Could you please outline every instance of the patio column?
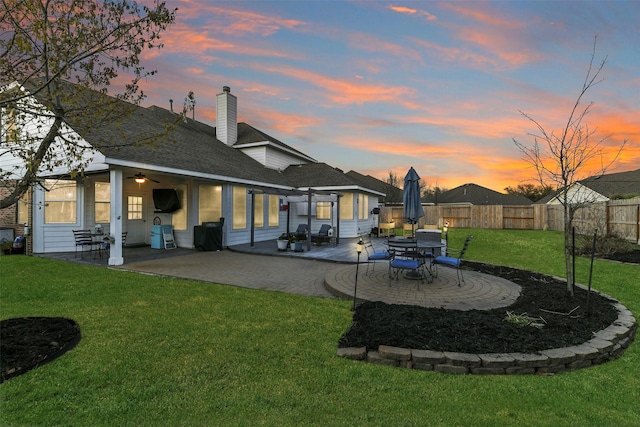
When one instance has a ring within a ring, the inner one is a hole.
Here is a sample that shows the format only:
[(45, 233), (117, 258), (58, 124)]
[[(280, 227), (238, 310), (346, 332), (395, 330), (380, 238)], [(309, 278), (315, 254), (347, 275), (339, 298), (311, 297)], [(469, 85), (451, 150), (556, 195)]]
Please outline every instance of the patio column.
[(311, 187), (308, 188), (307, 211), (307, 227), (308, 232), (307, 245), (307, 251), (311, 251), (311, 224), (312, 202), (312, 191)]
[(255, 228), (255, 191), (256, 190), (253, 189), (249, 190), (250, 196), (250, 213), (251, 211), (250, 218), (251, 222), (250, 227), (250, 246), (253, 247), (255, 246), (254, 242)]
[(337, 194), (336, 221), (336, 245), (340, 245), (340, 199), (342, 196), (342, 194)]
[(110, 246), (110, 254), (108, 262), (109, 265), (120, 265), (124, 264), (122, 245), (123, 219), (122, 217), (123, 207), (123, 174), (122, 170), (115, 170), (113, 168), (110, 172), (110, 187), (111, 191), (110, 198), (110, 234), (114, 237), (115, 241)]

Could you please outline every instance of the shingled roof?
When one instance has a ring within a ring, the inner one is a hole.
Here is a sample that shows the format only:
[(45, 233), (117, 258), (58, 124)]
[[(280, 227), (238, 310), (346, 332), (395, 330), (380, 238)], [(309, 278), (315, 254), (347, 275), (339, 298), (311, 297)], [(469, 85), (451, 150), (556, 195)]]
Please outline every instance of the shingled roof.
[(439, 195), (438, 200), (438, 204), (456, 203), (463, 203), (475, 205), (529, 205), (533, 202), (526, 197), (518, 195), (503, 194), (476, 184), (468, 183), (445, 192)]
[(577, 182), (600, 194), (608, 198), (614, 198), (622, 196), (640, 196), (640, 169), (631, 171), (593, 176)]
[(352, 170), (346, 173), (346, 175), (355, 181), (360, 183), (363, 187), (375, 190), (381, 193), (384, 193), (383, 202), (402, 202), (403, 198), (403, 193), (402, 189), (393, 186), (388, 183), (371, 176), (372, 175), (364, 175)]
[(244, 122), (239, 122), (237, 129), (238, 132), (237, 137), (237, 141), (232, 145), (236, 148), (241, 148), (247, 145), (252, 145), (262, 143), (269, 143), (271, 146), (286, 152), (290, 152), (294, 153), (298, 156), (306, 158), (309, 162), (313, 162), (317, 161), (296, 149), (263, 132)]
[(363, 187), (372, 190), (376, 190), (364, 186), (352, 179), (340, 170), (325, 163), (307, 163), (309, 164), (292, 165), (283, 170), (283, 174), (289, 182), (295, 183), (295, 186), (299, 188), (316, 187), (320, 186), (323, 187), (349, 188)]
[[(310, 157), (245, 123), (238, 123), (238, 141), (231, 147), (217, 139), (215, 127), (189, 119), (181, 120), (177, 114), (157, 106), (146, 108), (97, 92), (80, 88), (68, 82), (60, 82), (60, 93), (69, 113), (65, 116), (67, 124), (94, 148), (106, 157), (106, 163), (160, 170), (164, 169), (173, 173), (219, 179), (224, 181), (271, 185), (277, 187), (296, 188), (298, 183), (289, 179), (277, 170), (266, 167), (237, 148), (247, 144), (266, 143), (314, 162)], [(45, 91), (33, 93), (37, 100), (51, 109)], [(86, 106), (99, 105), (109, 107), (100, 109), (100, 117), (87, 112)], [(315, 181), (312, 186), (319, 186), (324, 181)], [(33, 91), (38, 85), (25, 85)]]
[[(215, 128), (189, 119), (185, 121), (176, 120), (177, 116), (169, 111), (158, 107), (145, 108), (136, 106), (133, 112), (118, 122), (95, 126), (84, 127), (82, 123), (70, 123), (79, 134), (106, 157), (108, 161), (115, 163), (121, 161), (145, 164), (151, 167), (160, 167), (182, 171), (186, 174), (196, 173), (226, 179), (255, 181), (278, 185), (290, 186), (286, 179), (276, 171), (265, 166), (236, 149), (228, 146), (215, 138)], [(149, 137), (154, 138), (153, 144), (139, 143)], [(166, 133), (162, 133), (166, 125), (170, 130)]]
[[(577, 181), (577, 183), (584, 186), (606, 198), (613, 199), (623, 197), (633, 197), (640, 196), (640, 169), (636, 170), (602, 175), (595, 175), (585, 179)], [(537, 201), (536, 204), (547, 204), (563, 192), (558, 190)]]

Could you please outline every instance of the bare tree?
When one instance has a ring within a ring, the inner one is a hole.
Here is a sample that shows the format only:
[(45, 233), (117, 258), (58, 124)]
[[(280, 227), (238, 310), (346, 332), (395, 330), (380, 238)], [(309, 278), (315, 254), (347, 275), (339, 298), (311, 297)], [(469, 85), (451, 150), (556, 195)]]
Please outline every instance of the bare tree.
[[(174, 22), (177, 9), (171, 10), (158, 0), (141, 5), (132, 0), (0, 0), (0, 109), (2, 113), (0, 143), (0, 158), (5, 166), (0, 169), (0, 183), (11, 191), (0, 202), (0, 209), (13, 205), (28, 188), (35, 183), (39, 172), (61, 168), (71, 171), (72, 176), (82, 173), (88, 161), (86, 153), (89, 147), (71, 133), (70, 119), (91, 124), (117, 119), (127, 113), (122, 106), (138, 104), (144, 95), (138, 86), (139, 80), (157, 73), (145, 69), (140, 62), (141, 53), (146, 49), (161, 48), (160, 34)], [(132, 78), (116, 98), (105, 96), (112, 81), (118, 77), (121, 71)], [(73, 82), (73, 91), (68, 84)]]
[(390, 170), (386, 183), (387, 185), (385, 203), (398, 203), (402, 202), (402, 194), (399, 188), (400, 181), (397, 175)]
[(431, 202), (438, 204), (439, 198), (440, 195), (448, 190), (447, 188), (439, 186), (438, 182), (436, 181), (435, 185), (431, 185), (426, 182), (422, 190), (422, 196), (423, 200)]
[(589, 90), (603, 81), (600, 75), (607, 61), (606, 55), (598, 67), (594, 66), (596, 52), (597, 36), (594, 42), (588, 69), (579, 94), (569, 113), (566, 123), (560, 132), (550, 131), (541, 123), (524, 112), (520, 111), (523, 116), (533, 123), (538, 132), (528, 134), (534, 138), (533, 145), (525, 145), (514, 138), (514, 142), (524, 154), (527, 161), (534, 167), (537, 174), (537, 181), (543, 186), (552, 186), (560, 191), (557, 198), (564, 208), (564, 246), (567, 284), (569, 293), (573, 297), (573, 276), (571, 231), (574, 215), (577, 210), (594, 202), (593, 198), (583, 191), (571, 191), (571, 187), (580, 179), (591, 160), (601, 159), (599, 174), (603, 174), (617, 159), (627, 142), (623, 141), (615, 153), (605, 162), (606, 154), (604, 144), (612, 135), (601, 137), (597, 135), (597, 128), (591, 128), (585, 120), (594, 103), (583, 104), (583, 99)]

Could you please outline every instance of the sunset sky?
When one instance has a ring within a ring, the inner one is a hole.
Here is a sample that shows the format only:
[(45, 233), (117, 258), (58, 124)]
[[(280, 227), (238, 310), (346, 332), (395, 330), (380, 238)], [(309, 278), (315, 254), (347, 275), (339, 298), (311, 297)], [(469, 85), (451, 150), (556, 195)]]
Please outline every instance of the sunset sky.
[[(401, 180), (412, 165), (427, 185), (451, 188), (470, 182), (499, 191), (534, 178), (535, 174), (512, 139), (531, 145), (536, 128), (519, 111), (529, 114), (549, 131), (563, 128), (585, 78), (597, 34), (596, 67), (607, 56), (602, 76), (604, 80), (587, 93), (584, 102), (595, 102), (586, 122), (602, 136), (613, 134), (604, 145), (611, 149), (628, 139), (623, 155), (608, 172), (622, 172), (640, 167), (640, 1), (451, 2), (419, 1), (392, 2), (362, 1), (248, 1), (167, 0), (167, 6), (178, 8), (177, 22), (164, 36), (164, 49), (147, 53), (143, 64), (160, 72), (140, 85), (148, 97), (143, 104), (169, 108), (169, 98), (179, 107), (187, 93), (194, 90), (196, 101), (195, 119), (215, 126), (215, 96), (226, 85), (238, 98), (238, 118), (320, 161), (347, 171), (352, 170), (384, 180), (392, 170)], [(584, 170), (584, 175), (596, 171), (601, 161)]]

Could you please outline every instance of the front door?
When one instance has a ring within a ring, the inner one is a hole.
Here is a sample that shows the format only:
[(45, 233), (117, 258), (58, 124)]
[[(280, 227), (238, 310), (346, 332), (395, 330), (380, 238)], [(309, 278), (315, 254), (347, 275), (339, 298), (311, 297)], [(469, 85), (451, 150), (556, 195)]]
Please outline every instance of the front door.
[(127, 223), (126, 227), (127, 235), (127, 245), (148, 244), (147, 239), (147, 229), (145, 203), (145, 196), (141, 193), (132, 194), (127, 195)]

